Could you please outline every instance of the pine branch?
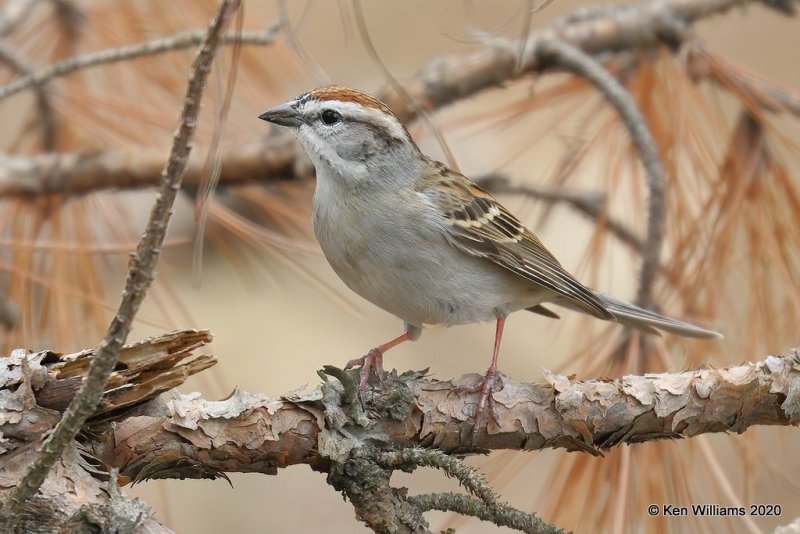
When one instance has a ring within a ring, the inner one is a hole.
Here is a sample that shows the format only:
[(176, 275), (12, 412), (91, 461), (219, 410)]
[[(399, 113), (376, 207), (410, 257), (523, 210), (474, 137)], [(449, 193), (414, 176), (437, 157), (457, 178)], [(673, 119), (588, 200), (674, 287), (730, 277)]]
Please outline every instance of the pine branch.
[[(571, 14), (545, 27), (534, 30), (522, 40), (517, 41), (501, 38), (486, 38), (484, 48), (468, 54), (455, 54), (437, 57), (428, 63), (411, 83), (403, 87), (405, 95), (388, 87), (379, 97), (407, 124), (415, 119), (419, 109), (428, 110), (438, 109), (483, 91), (541, 71), (542, 66), (537, 48), (540, 42), (557, 39), (596, 57), (612, 59), (617, 52), (647, 50), (666, 44), (673, 50), (678, 50), (681, 43), (691, 37), (691, 26), (697, 21), (748, 5), (759, 3), (787, 16), (795, 15), (794, 0), (781, 0), (777, 3), (765, 0), (650, 0), (635, 5), (591, 7), (577, 10)], [(780, 92), (780, 86), (775, 86), (776, 94)]]
[[(277, 398), (237, 390), (228, 400), (213, 402), (190, 395), (176, 395), (169, 403), (169, 416), (137, 416), (120, 421), (94, 452), (108, 465), (118, 467), (124, 477), (137, 482), (150, 478), (214, 478), (225, 472), (258, 472), (275, 475), (279, 468), (306, 463), (320, 470), (333, 458), (348, 458), (349, 452), (367, 442), (389, 444), (396, 448), (422, 446), (446, 453), (471, 452), (471, 429), (476, 395), (462, 392), (462, 386), (479, 381), (478, 374), (447, 381), (430, 380), (417, 373), (406, 373), (366, 393), (364, 407), (370, 420), (352, 419), (352, 405), (340, 400), (348, 397), (339, 381), (329, 379), (322, 387), (307, 393), (294, 392)], [(524, 384), (505, 377), (503, 389), (495, 395), (497, 420), (478, 433), (475, 443), (477, 450), (562, 448), (597, 455), (612, 447), (659, 439), (687, 438), (710, 432), (742, 432), (754, 425), (794, 425), (800, 421), (800, 358), (796, 355), (723, 368), (625, 377), (614, 380), (577, 380), (546, 372), (546, 384)], [(340, 393), (333, 401), (329, 392), (332, 388)]]
[(155, 275), (155, 269), (164, 239), (173, 204), (178, 192), (191, 148), (191, 141), (195, 132), (202, 94), (213, 59), (220, 44), (223, 29), (239, 6), (238, 0), (223, 0), (210, 24), (193, 64), (179, 124), (169, 158), (163, 170), (159, 194), (153, 206), (146, 229), (131, 260), (128, 274), (120, 305), (92, 362), (85, 381), (56, 426), (39, 449), (26, 474), (3, 504), (3, 519), (6, 529), (16, 532), (21, 530), (20, 511), (28, 500), (36, 494), (53, 466), (73, 440), (102, 398), (104, 387), (116, 364), (119, 353), (130, 331), (132, 322)]
[[(279, 468), (302, 464), (327, 473), (329, 483), (346, 494), (355, 507), (357, 516), (378, 532), (428, 532), (422, 513), (431, 509), (454, 510), (527, 532), (557, 532), (557, 528), (503, 504), (477, 471), (463, 464), (458, 455), (497, 449), (535, 450), (555, 447), (597, 455), (612, 447), (658, 439), (687, 438), (709, 432), (742, 432), (754, 425), (796, 425), (800, 420), (800, 354), (724, 368), (632, 376), (611, 380), (580, 380), (545, 372), (546, 384), (523, 384), (504, 377), (502, 390), (495, 394), (496, 419), (479, 432), (473, 447), (471, 431), (476, 398), (463, 387), (481, 379), (475, 374), (448, 381), (430, 380), (421, 373), (392, 374), (383, 382), (374, 380), (359, 400), (358, 372), (325, 367), (323, 384), (311, 391), (294, 391), (277, 398), (237, 390), (224, 401), (209, 401), (196, 396), (173, 393), (166, 405), (150, 402), (155, 395), (179, 384), (190, 369), (203, 370), (214, 359), (190, 354), (211, 339), (205, 331), (184, 331), (148, 339), (125, 347), (114, 379), (106, 388), (104, 404), (84, 429), (80, 453), (93, 461), (95, 476), (106, 477), (108, 470), (118, 469), (121, 484), (156, 478), (227, 478), (229, 472), (277, 473)], [(85, 374), (90, 360), (99, 356), (99, 350), (59, 357), (50, 352), (31, 354), (16, 350), (0, 367), (0, 422), (7, 449), (0, 454), (23, 455), (54, 422), (74, 388), (75, 379)], [(389, 485), (393, 470), (411, 471), (420, 466), (433, 467), (458, 480), (473, 497), (450, 495), (407, 496), (407, 490)]]

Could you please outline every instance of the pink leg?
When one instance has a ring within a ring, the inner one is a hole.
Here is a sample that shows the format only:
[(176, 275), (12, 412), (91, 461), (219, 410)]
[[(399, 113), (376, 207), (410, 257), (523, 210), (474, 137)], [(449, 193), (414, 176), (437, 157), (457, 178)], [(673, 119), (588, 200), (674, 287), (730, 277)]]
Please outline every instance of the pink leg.
[(412, 339), (412, 332), (406, 331), (405, 333), (390, 341), (370, 350), (365, 356), (350, 361), (346, 364), (345, 369), (349, 369), (357, 366), (361, 366), (359, 385), (359, 389), (363, 390), (369, 377), (370, 369), (374, 367), (379, 378), (382, 380), (385, 375), (382, 364), (383, 354), (390, 349), (404, 342)]
[(475, 422), (472, 432), (472, 439), (474, 443), (481, 426), (483, 426), (485, 417), (484, 413), (488, 405), (490, 411), (494, 417), (493, 397), (493, 393), (502, 387), (497, 367), (499, 352), (505, 321), (505, 317), (498, 317), (496, 323), (496, 331), (492, 359), (491, 363), (482, 380), (475, 390), (478, 394), (478, 398), (475, 415)]

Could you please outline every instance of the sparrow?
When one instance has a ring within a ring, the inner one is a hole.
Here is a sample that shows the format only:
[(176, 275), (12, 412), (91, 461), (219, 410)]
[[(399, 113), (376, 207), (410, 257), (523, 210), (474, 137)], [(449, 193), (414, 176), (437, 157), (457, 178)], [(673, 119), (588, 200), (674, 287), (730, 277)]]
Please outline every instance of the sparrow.
[(721, 337), (719, 333), (663, 316), (589, 288), (572, 276), (529, 229), (494, 197), (466, 177), (423, 154), (400, 121), (384, 103), (360, 90), (328, 85), (308, 92), (264, 112), (258, 118), (293, 130), (317, 170), (312, 212), (314, 233), (329, 264), (347, 286), (362, 297), (404, 321), (403, 334), (369, 351), (365, 356), (349, 362), (348, 366), (361, 365), (360, 386), (365, 387), (372, 366), (381, 374), (383, 353), (403, 342), (419, 339), (424, 325), (459, 325), (493, 320), (497, 322), (491, 364), (474, 391), (478, 394), (474, 430), (481, 424), (487, 403), (502, 385), (496, 366), (506, 317), (513, 312), (524, 309), (552, 318), (560, 317), (544, 304), (548, 303), (655, 334), (658, 330), (685, 337), (700, 338)]

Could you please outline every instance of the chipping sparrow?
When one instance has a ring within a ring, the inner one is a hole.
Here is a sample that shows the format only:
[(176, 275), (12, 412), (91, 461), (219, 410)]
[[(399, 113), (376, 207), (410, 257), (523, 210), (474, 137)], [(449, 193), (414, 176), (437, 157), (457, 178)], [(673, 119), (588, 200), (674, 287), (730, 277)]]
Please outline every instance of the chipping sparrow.
[(688, 337), (719, 337), (718, 333), (665, 317), (587, 288), (567, 272), (532, 232), (494, 198), (464, 176), (423, 155), (402, 125), (386, 105), (367, 94), (348, 88), (329, 86), (311, 91), (261, 114), (260, 119), (294, 129), (315, 167), (317, 179), (313, 203), (313, 227), (321, 247), (332, 268), (353, 291), (406, 322), (404, 334), (376, 348), (357, 361), (361, 364), (361, 387), (367, 382), (370, 365), (381, 366), (382, 353), (402, 342), (419, 338), (424, 324), (456, 325), (496, 319), (496, 333), (491, 364), (478, 388), (475, 429), (481, 424), (481, 415), (493, 391), (499, 387), (497, 360), (505, 318), (512, 312), (525, 309), (550, 317), (559, 317), (541, 304), (549, 302), (602, 319), (615, 321), (651, 333), (657, 329)]

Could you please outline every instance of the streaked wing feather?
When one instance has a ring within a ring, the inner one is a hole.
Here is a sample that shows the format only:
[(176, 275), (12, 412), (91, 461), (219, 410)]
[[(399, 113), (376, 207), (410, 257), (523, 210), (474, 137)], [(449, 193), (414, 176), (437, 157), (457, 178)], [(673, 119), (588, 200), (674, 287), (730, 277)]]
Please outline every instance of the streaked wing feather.
[(435, 197), (438, 205), (442, 207), (450, 222), (448, 241), (461, 250), (475, 256), (485, 258), (535, 283), (571, 300), (582, 309), (598, 318), (609, 319), (615, 318), (596, 295), (567, 272), (531, 231), (526, 229), (520, 221), (487, 192), (463, 176), (451, 171), (441, 164), (435, 164), (437, 179), (423, 185), (422, 193)]

